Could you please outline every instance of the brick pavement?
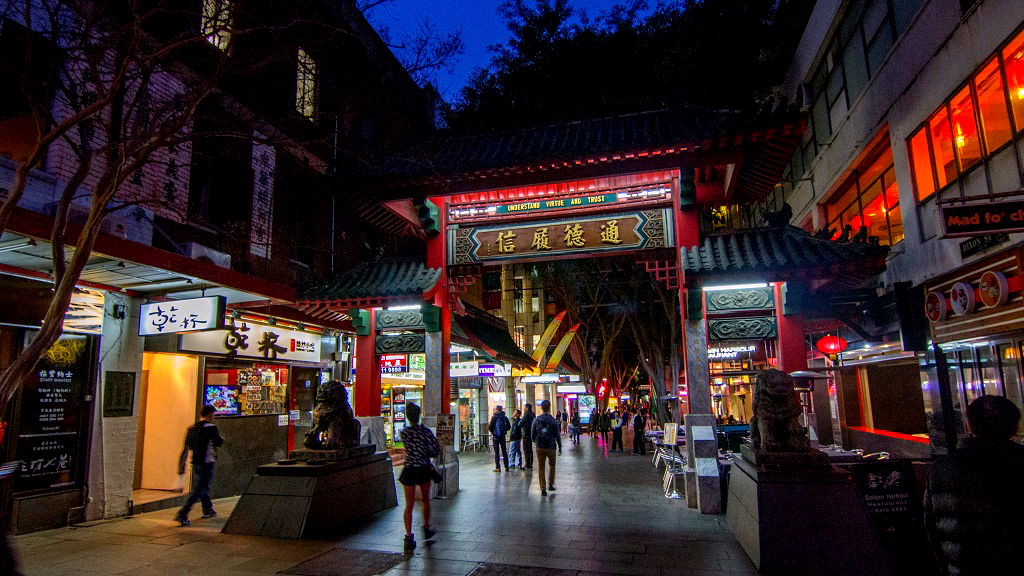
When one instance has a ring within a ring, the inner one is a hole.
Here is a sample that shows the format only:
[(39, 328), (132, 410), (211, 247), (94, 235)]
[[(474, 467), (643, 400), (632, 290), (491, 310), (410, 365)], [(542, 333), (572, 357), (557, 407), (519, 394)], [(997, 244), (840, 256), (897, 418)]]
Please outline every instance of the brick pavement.
[[(195, 521), (191, 528), (179, 528), (172, 521), (173, 510), (25, 535), (14, 538), (25, 576), (92, 576), (119, 574), (134, 576), (195, 575), (230, 576), (283, 573), (309, 576), (378, 574), (399, 575), (411, 574), (491, 576), (528, 574), (575, 575), (625, 574), (701, 576), (728, 576), (756, 573), (725, 525), (724, 516), (704, 516), (685, 508), (682, 501), (663, 498), (660, 479), (647, 457), (607, 453), (595, 440), (585, 436), (577, 448), (566, 442), (563, 455), (558, 460), (557, 492), (541, 497), (534, 475), (537, 471), (492, 472), (493, 461), (485, 452), (462, 455), (461, 492), (455, 499), (433, 501), (434, 523), (440, 531), (432, 542), (421, 541), (413, 556), (402, 555), (402, 507), (380, 513), (328, 541), (295, 541), (223, 534), (219, 532), (235, 499), (217, 501), (222, 518)], [(418, 506), (413, 523), (420, 522)]]

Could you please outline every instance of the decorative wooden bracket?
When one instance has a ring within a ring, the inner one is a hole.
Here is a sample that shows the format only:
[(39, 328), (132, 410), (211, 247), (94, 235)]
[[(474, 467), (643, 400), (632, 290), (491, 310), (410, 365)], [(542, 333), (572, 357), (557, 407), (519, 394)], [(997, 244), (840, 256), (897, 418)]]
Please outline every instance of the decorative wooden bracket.
[(644, 260), (642, 261), (647, 272), (652, 274), (655, 280), (663, 283), (666, 288), (670, 290), (674, 290), (679, 288), (679, 279), (675, 260), (669, 259), (660, 259), (658, 260)]

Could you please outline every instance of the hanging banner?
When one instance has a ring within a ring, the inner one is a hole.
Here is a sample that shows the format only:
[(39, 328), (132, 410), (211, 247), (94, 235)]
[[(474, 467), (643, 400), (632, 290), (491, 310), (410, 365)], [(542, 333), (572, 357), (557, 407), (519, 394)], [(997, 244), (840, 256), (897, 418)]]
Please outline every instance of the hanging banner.
[(552, 354), (544, 370), (545, 372), (554, 370), (562, 359), (571, 341), (575, 335), (580, 325), (578, 322), (564, 335)]
[(483, 262), (538, 259), (561, 255), (579, 255), (604, 252), (674, 247), (674, 234), (671, 210), (666, 208), (574, 218), (514, 224), (475, 227), (463, 226), (449, 230), (448, 265), (472, 264)]
[(532, 359), (539, 365), (554, 335), (557, 331), (566, 314), (566, 311), (562, 311), (555, 316), (545, 329), (532, 354)]

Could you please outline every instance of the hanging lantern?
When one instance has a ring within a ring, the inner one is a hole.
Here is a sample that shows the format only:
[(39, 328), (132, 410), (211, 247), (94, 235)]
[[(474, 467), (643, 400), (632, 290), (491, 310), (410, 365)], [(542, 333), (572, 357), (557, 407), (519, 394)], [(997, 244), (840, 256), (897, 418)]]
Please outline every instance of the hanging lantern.
[(842, 352), (846, 349), (848, 344), (846, 340), (840, 337), (833, 335), (828, 335), (816, 341), (815, 346), (821, 353), (833, 358), (838, 354)]

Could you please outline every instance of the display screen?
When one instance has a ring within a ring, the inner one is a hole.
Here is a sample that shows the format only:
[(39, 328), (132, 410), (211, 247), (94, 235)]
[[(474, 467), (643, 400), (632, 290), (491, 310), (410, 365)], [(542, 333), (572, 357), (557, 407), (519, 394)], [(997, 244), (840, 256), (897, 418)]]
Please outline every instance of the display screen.
[(577, 401), (578, 410), (581, 424), (589, 424), (591, 419), (592, 414), (596, 408), (596, 397), (593, 395), (579, 395)]
[(204, 404), (212, 405), (216, 410), (215, 415), (239, 415), (240, 411), (239, 396), (240, 390), (239, 386), (207, 385), (204, 391)]

